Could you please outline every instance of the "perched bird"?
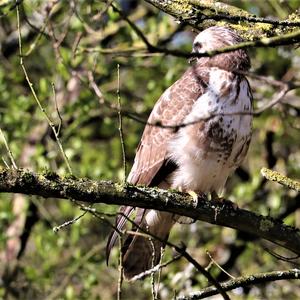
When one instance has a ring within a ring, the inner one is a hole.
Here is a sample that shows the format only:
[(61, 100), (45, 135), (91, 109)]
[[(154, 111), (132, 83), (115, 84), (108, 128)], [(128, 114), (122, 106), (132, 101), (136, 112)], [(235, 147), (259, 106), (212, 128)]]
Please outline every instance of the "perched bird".
[[(227, 179), (242, 162), (247, 152), (252, 132), (252, 94), (248, 81), (242, 73), (250, 68), (250, 60), (246, 50), (241, 49), (209, 57), (194, 58), (194, 62), (178, 80), (164, 92), (155, 105), (150, 115), (138, 148), (132, 169), (127, 179), (128, 182), (135, 185), (156, 186), (163, 189), (175, 189), (196, 194), (209, 193), (221, 193)], [(135, 222), (141, 228), (160, 238), (160, 240), (146, 238), (140, 235), (130, 235), (126, 237), (123, 247), (123, 265), (125, 277), (129, 279), (136, 275), (149, 269), (159, 262), (162, 247), (168, 238), (171, 229), (179, 217), (171, 213), (153, 210), (122, 206), (119, 211), (128, 217), (136, 212)], [(242, 42), (241, 36), (229, 28), (215, 26), (207, 29), (198, 34), (193, 43), (193, 53), (199, 53), (236, 44)], [(117, 232), (112, 232), (107, 244), (107, 260), (117, 237)], [(120, 214), (116, 220), (116, 227), (120, 230), (124, 229), (127, 219)], [(160, 126), (151, 126), (151, 124), (159, 124), (177, 127), (177, 130)], [(138, 231), (137, 227), (132, 229)]]

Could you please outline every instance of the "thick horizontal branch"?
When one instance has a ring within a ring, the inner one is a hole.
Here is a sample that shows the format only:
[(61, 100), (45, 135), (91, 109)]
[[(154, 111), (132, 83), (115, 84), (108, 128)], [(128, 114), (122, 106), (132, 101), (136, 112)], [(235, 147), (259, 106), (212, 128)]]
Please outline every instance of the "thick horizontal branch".
[(215, 25), (224, 25), (224, 21), (227, 21), (229, 26), (238, 31), (244, 37), (248, 40), (252, 40), (258, 37), (266, 37), (274, 35), (280, 35), (287, 32), (289, 30), (295, 30), (295, 28), (300, 27), (300, 17), (297, 12), (290, 15), (288, 19), (284, 20), (277, 20), (258, 17), (246, 11), (231, 5), (226, 4), (218, 1), (202, 0), (175, 0), (171, 1), (167, 0), (144, 0), (147, 2), (155, 6), (166, 13), (173, 16), (180, 21), (188, 24), (193, 27), (201, 29)]
[(282, 222), (268, 217), (262, 216), (246, 210), (238, 208), (231, 202), (226, 200), (222, 201), (208, 200), (200, 197), (196, 208), (193, 200), (189, 195), (173, 191), (167, 191), (154, 188), (138, 187), (105, 181), (95, 181), (87, 179), (77, 179), (72, 176), (63, 178), (52, 172), (47, 172), (43, 174), (37, 174), (26, 170), (2, 169), (0, 172), (0, 192), (14, 193), (18, 193), (41, 196), (45, 198), (53, 198), (72, 199), (88, 203), (103, 203), (111, 205), (126, 205), (153, 209), (170, 212), (210, 223), (228, 227), (246, 232), (270, 241), (292, 251), (300, 256), (300, 231), (292, 227), (282, 224)]
[[(294, 279), (300, 279), (300, 269), (292, 269), (285, 271), (277, 271), (266, 273), (256, 274), (248, 276), (241, 277), (233, 279), (221, 284), (224, 291), (229, 291), (239, 287), (244, 287), (264, 283), (281, 280)], [(192, 293), (189, 295), (175, 298), (178, 300), (195, 300), (202, 299), (218, 294), (217, 288), (213, 287), (209, 287), (197, 292)]]
[[(292, 45), (300, 43), (300, 29), (288, 32), (283, 32), (279, 34), (269, 37), (264, 36), (266, 35), (258, 34), (255, 38), (242, 35), (247, 41), (213, 50), (200, 53), (190, 53), (178, 50), (169, 49), (160, 47), (155, 45), (152, 45), (144, 34), (135, 23), (130, 20), (123, 12), (116, 7), (117, 6), (112, 5), (113, 9), (119, 13), (122, 18), (126, 21), (144, 43), (147, 51), (151, 53), (162, 53), (173, 56), (186, 58), (203, 57), (211, 57), (216, 55), (233, 51), (240, 49), (252, 48), (263, 47), (272, 47), (277, 46)], [(247, 31), (249, 33), (249, 27)]]

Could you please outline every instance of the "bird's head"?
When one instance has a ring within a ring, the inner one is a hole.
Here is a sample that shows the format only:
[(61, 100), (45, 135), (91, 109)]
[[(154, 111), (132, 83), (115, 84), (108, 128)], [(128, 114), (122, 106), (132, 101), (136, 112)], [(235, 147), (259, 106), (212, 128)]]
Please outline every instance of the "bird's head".
[[(215, 26), (206, 29), (198, 34), (194, 40), (192, 53), (203, 53), (207, 51), (215, 50), (219, 48), (223, 48), (229, 46), (243, 42), (243, 39), (234, 31), (225, 27)], [(223, 67), (227, 69), (233, 69), (246, 70), (250, 68), (250, 60), (246, 50), (240, 49), (234, 51), (216, 55), (210, 58), (206, 57), (196, 59), (211, 65), (218, 67)]]

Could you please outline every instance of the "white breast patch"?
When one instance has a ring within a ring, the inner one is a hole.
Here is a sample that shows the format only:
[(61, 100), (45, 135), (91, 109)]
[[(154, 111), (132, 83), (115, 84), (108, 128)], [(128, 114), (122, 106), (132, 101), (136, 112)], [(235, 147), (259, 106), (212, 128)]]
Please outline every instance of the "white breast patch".
[(175, 138), (169, 143), (169, 150), (171, 154), (171, 159), (179, 166), (176, 172), (172, 176), (172, 188), (180, 188), (183, 190), (191, 190), (204, 193), (213, 191), (220, 192), (223, 188), (229, 175), (240, 165), (246, 154), (250, 140), (252, 128), (252, 102), (250, 89), (247, 80), (243, 77), (239, 76), (235, 76), (231, 73), (217, 68), (211, 68), (209, 84), (206, 91), (195, 103), (190, 114), (185, 119), (183, 123), (186, 124), (195, 123), (180, 129)]

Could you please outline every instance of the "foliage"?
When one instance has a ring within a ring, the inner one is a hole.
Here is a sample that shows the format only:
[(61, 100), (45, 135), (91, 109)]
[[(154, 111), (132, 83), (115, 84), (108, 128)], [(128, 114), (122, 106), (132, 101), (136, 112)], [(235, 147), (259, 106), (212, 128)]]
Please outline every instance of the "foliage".
[[(155, 102), (164, 90), (176, 80), (188, 66), (186, 59), (145, 51), (145, 46), (131, 26), (108, 4), (112, 1), (38, 1), (26, 0), (19, 4), (24, 64), (39, 100), (55, 125), (74, 176), (119, 181), (124, 180), (122, 152), (118, 128), (117, 90), (120, 89), (127, 164), (129, 168), (133, 161), (135, 152), (144, 124), (133, 119), (133, 115), (145, 121)], [(0, 298), (19, 299), (116, 299), (118, 279), (118, 250), (113, 251), (111, 266), (105, 266), (105, 242), (111, 226), (88, 213), (72, 224), (54, 233), (53, 228), (81, 214), (81, 210), (72, 202), (27, 197), (25, 207), (30, 234), (18, 263), (17, 271), (7, 285), (0, 280)], [(300, 110), (299, 89), (288, 93), (283, 102), (255, 117), (253, 138), (248, 157), (241, 169), (229, 180), (225, 194), (240, 206), (262, 214), (282, 218), (288, 225), (299, 226), (299, 194), (261, 178), (260, 169), (266, 167), (277, 170), (292, 178), (300, 178), (300, 125), (299, 120)], [(68, 168), (49, 125), (34, 98), (23, 73), (20, 63), (16, 7), (0, 0), (0, 127), (4, 132), (18, 167), (26, 167), (40, 172), (49, 169), (64, 175), (68, 175)], [(271, 252), (287, 257), (293, 255), (271, 243), (250, 237), (243, 233), (201, 222), (185, 226), (176, 226), (171, 234), (170, 240), (178, 245), (182, 240), (187, 246), (189, 252), (203, 267), (211, 263), (206, 251), (234, 277), (291, 268), (299, 265), (299, 260), (286, 261), (277, 259)], [(194, 34), (191, 28), (177, 22), (171, 17), (143, 2), (124, 0), (115, 3), (142, 31), (153, 45), (189, 51)], [(290, 82), (300, 82), (300, 50), (290, 46), (284, 47), (254, 49), (250, 51), (254, 73)], [(206, 279), (182, 258), (162, 271), (159, 296), (163, 299), (170, 299), (175, 292), (186, 294), (207, 286)], [(229, 293), (232, 299), (297, 299), (300, 289), (293, 281), (279, 281)], [(262, 17), (271, 16), (285, 20), (298, 6), (298, 1), (285, 1), (285, 6), (279, 1), (226, 1)], [(0, 251), (8, 245), (6, 230), (17, 216), (12, 212), (13, 195), (0, 194)], [(123, 282), (122, 299), (151, 299), (151, 279), (133, 283)], [(263, 81), (250, 77), (257, 109), (269, 102), (278, 89)], [(209, 270), (218, 280), (229, 279), (216, 265), (212, 264)], [(5, 147), (1, 144), (2, 165), (11, 163)], [(94, 205), (97, 210), (107, 213), (115, 212), (116, 208), (103, 205)], [(163, 260), (168, 260), (174, 256), (172, 249), (167, 248)], [(117, 65), (120, 65), (120, 86), (118, 86)]]

